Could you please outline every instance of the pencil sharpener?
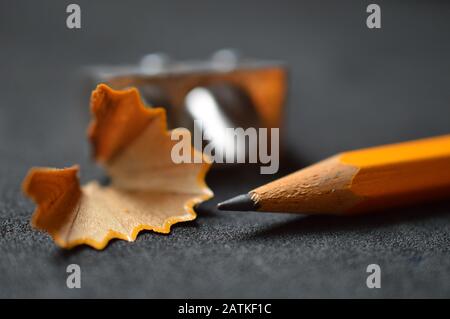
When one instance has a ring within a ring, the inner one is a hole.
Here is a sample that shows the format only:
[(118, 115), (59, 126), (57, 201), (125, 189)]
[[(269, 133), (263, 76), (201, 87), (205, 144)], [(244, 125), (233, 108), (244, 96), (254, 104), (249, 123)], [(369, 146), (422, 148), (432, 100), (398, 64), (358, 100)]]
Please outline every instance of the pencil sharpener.
[[(169, 128), (182, 127), (188, 128), (193, 132), (198, 122), (203, 124), (201, 129), (214, 134), (208, 134), (208, 139), (219, 148), (231, 143), (223, 139), (223, 135), (213, 133), (224, 128), (282, 128), (282, 117), (287, 91), (287, 69), (284, 63), (277, 61), (268, 61), (257, 59), (242, 58), (233, 50), (224, 49), (216, 52), (209, 59), (197, 61), (173, 61), (166, 54), (160, 53), (149, 54), (143, 57), (138, 65), (106, 66), (95, 66), (87, 69), (89, 92), (98, 84), (103, 82), (115, 89), (134, 87), (138, 88), (145, 103), (150, 106), (166, 108)], [(238, 152), (247, 152), (247, 150), (238, 150)]]

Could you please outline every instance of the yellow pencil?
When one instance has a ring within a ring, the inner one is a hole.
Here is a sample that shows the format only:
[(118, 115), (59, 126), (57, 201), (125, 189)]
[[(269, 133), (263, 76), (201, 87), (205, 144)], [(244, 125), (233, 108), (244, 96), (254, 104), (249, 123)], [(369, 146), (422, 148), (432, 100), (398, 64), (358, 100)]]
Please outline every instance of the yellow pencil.
[(219, 204), (218, 208), (222, 210), (280, 212), (316, 214), (320, 213), (346, 215), (365, 212), (450, 197), (450, 134), (437, 137), (358, 150), (346, 152), (339, 154), (255, 189), (244, 195), (240, 195)]

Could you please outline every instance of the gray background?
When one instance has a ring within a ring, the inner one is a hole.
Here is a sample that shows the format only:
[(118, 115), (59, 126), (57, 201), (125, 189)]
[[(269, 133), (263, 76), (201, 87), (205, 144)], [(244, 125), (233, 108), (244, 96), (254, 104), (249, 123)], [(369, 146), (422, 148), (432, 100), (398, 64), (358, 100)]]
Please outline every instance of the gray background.
[[(254, 168), (233, 168), (226, 172), (214, 170), (207, 178), (217, 197), (201, 206), (196, 221), (175, 226), (171, 235), (142, 232), (135, 242), (114, 241), (102, 253), (83, 246), (68, 252), (58, 249), (48, 235), (31, 229), (29, 222), (34, 205), (21, 194), (20, 183), (31, 166), (67, 166), (79, 162), (83, 181), (99, 177), (102, 173), (91, 163), (85, 135), (87, 101), (81, 93), (80, 66), (134, 62), (145, 52), (164, 51), (179, 59), (202, 58), (221, 47), (234, 47), (253, 57), (285, 60), (291, 67), (290, 97), (286, 113), (287, 143), (292, 155), (283, 161), (280, 175), (342, 150), (447, 133), (450, 126), (450, 40), (450, 4), (443, 1), (376, 1), (382, 8), (382, 30), (368, 30), (365, 25), (367, 1), (190, 1), (75, 1), (82, 7), (82, 30), (72, 31), (65, 27), (67, 1), (10, 1), (0, 0), (0, 297), (450, 297), (449, 223), (450, 204), (444, 203), (407, 208), (380, 215), (352, 218), (306, 217), (283, 214), (219, 213), (213, 208), (215, 203), (273, 178), (260, 176)], [(65, 268), (70, 262), (82, 266), (82, 289), (67, 290)], [(367, 289), (365, 267), (376, 262), (382, 267), (382, 289)]]

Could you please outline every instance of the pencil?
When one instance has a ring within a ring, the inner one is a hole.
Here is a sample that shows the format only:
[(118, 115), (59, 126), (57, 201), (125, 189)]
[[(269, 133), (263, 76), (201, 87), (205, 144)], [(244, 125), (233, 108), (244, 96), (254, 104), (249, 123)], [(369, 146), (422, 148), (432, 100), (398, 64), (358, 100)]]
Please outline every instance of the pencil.
[(436, 137), (363, 149), (341, 153), (250, 191), (248, 194), (238, 196), (218, 204), (219, 210), (244, 211), (282, 212), (313, 214), (330, 214), (347, 215), (366, 212), (450, 197), (450, 135)]

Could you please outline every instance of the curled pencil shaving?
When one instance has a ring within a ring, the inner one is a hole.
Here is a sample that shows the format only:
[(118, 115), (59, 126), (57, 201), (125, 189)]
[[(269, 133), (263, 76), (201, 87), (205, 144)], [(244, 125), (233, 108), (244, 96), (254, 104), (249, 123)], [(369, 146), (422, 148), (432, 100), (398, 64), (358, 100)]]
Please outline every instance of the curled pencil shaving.
[[(91, 108), (94, 118), (89, 128), (88, 134), (92, 145), (95, 160), (103, 166), (111, 180), (110, 186), (102, 186), (94, 180), (80, 187), (78, 176), (79, 166), (62, 169), (42, 168), (32, 168), (25, 179), (23, 186), (24, 192), (36, 202), (37, 206), (32, 219), (32, 225), (39, 229), (47, 231), (60, 247), (70, 248), (84, 243), (98, 249), (103, 249), (111, 239), (116, 238), (133, 241), (141, 230), (151, 230), (162, 233), (169, 233), (172, 224), (195, 219), (194, 205), (212, 197), (212, 193), (204, 182), (205, 175), (210, 165), (208, 159), (191, 147), (190, 150), (193, 157), (203, 157), (201, 162), (175, 164), (171, 157), (171, 149), (176, 142), (172, 141), (167, 127), (165, 110), (161, 108), (148, 108), (143, 105), (136, 89), (116, 91), (101, 83), (91, 95)], [(178, 129), (180, 134), (189, 134), (188, 130)]]

